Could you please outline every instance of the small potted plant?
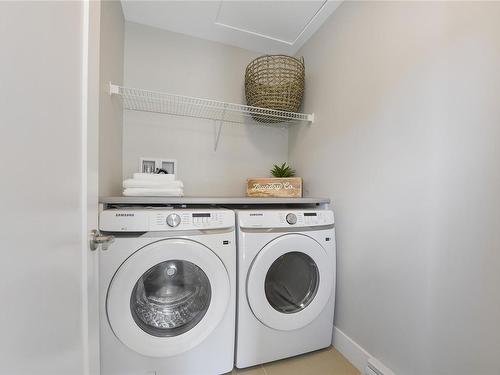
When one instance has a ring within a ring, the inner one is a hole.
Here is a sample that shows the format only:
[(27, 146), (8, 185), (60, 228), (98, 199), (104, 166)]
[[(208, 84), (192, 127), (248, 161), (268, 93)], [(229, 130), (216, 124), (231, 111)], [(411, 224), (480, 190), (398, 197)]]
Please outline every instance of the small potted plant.
[(298, 177), (295, 177), (295, 171), (286, 162), (280, 165), (274, 164), (274, 165), (270, 172), (273, 178), (249, 178), (247, 181), (247, 196), (252, 197), (302, 197), (302, 178)]

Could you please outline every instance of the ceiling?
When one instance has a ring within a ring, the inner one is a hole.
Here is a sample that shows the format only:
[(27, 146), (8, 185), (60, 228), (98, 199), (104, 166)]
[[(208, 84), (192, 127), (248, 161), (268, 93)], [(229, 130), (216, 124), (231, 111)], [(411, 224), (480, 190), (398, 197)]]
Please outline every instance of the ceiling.
[(233, 0), (201, 1), (166, 1), (121, 0), (126, 21), (134, 22), (248, 49), (264, 53), (282, 53), (292, 55), (303, 45), (335, 10), (340, 5), (341, 1), (320, 0), (298, 1), (237, 1)]

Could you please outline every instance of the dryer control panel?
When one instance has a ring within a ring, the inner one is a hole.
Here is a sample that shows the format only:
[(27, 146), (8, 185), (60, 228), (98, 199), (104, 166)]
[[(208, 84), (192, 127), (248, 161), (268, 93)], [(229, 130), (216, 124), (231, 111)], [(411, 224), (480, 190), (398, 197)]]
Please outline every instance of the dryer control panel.
[(132, 208), (118, 208), (116, 209), (106, 209), (100, 213), (99, 222), (99, 229), (103, 231), (116, 232), (137, 232), (160, 231), (205, 230), (227, 228), (234, 227), (234, 211), (223, 209), (210, 209), (206, 210), (198, 209)]
[(238, 210), (238, 225), (242, 228), (281, 228), (304, 227), (326, 226), (334, 224), (334, 216), (332, 210), (300, 210), (294, 209), (292, 210)]

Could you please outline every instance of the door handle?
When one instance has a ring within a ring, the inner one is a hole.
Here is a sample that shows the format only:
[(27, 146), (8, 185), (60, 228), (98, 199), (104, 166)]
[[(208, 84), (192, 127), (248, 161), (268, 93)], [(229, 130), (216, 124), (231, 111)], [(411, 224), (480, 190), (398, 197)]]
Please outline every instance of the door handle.
[(101, 245), (102, 250), (107, 250), (110, 244), (114, 242), (115, 238), (114, 236), (110, 235), (105, 235), (101, 234), (98, 230), (92, 230), (90, 233), (89, 241), (90, 251), (94, 251)]

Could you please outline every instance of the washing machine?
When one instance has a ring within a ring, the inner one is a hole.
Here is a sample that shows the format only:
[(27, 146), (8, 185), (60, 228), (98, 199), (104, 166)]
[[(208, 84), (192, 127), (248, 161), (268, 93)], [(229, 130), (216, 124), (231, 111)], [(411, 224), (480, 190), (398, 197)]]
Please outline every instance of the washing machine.
[(236, 275), (235, 218), (233, 211), (220, 209), (187, 209), (120, 208), (103, 210), (100, 214), (100, 231), (116, 236), (115, 241), (105, 250), (101, 249), (99, 254), (100, 322), (100, 355), (102, 375), (142, 375), (221, 374), (232, 370), (234, 362)]
[(327, 210), (295, 210), (237, 210), (238, 268), (237, 321), (236, 348), (236, 367), (243, 368), (289, 357), (331, 346), (334, 312), (336, 256), (334, 221), (333, 211)]

